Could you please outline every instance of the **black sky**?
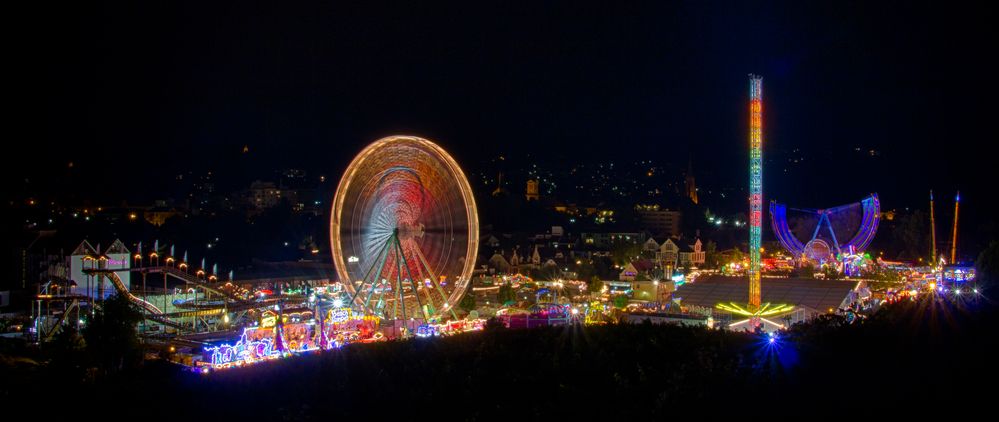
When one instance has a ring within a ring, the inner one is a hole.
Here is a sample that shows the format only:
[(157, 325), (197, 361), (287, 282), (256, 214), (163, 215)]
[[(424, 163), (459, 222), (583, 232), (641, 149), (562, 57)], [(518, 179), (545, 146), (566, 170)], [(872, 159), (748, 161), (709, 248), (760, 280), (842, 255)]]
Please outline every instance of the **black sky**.
[[(808, 206), (826, 206), (854, 200), (876, 190), (889, 207), (925, 206), (926, 191), (932, 188), (948, 197), (958, 188), (973, 214), (989, 218), (995, 208), (993, 156), (985, 152), (996, 141), (995, 14), (984, 6), (907, 2), (563, 2), (462, 2), (447, 4), (356, 2), (147, 2), (38, 5), (14, 17), (8, 65), (18, 77), (8, 80), (17, 92), (15, 124), (26, 153), (6, 155), (5, 178), (52, 180), (72, 161), (76, 183), (125, 175), (130, 180), (149, 180), (190, 168), (212, 168), (224, 172), (244, 144), (273, 165), (323, 169), (335, 176), (364, 144), (387, 134), (406, 132), (434, 138), (467, 164), (495, 154), (528, 151), (551, 160), (660, 159), (684, 162), (692, 154), (699, 172), (717, 183), (745, 184), (747, 73), (764, 75), (766, 155), (778, 156), (798, 148), (811, 159), (806, 177), (783, 177), (771, 167), (765, 168), (767, 196)], [(855, 147), (880, 152), (875, 164), (844, 163), (836, 155)]]

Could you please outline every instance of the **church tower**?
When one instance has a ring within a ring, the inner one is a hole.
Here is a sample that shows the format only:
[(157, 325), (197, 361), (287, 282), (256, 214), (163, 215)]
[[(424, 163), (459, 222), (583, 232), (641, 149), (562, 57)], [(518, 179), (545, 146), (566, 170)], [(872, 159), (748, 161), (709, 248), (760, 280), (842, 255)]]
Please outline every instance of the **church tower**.
[(500, 172), (498, 174), (497, 185), (496, 189), (492, 192), (492, 196), (496, 197), (497, 196), (506, 195), (506, 191), (503, 187), (503, 174), (504, 173)]
[(693, 174), (692, 159), (688, 159), (688, 168), (685, 177), (685, 188), (687, 197), (695, 204), (698, 204), (697, 187), (696, 189), (695, 179)]
[(539, 184), (538, 180), (531, 179), (526, 181), (526, 191), (525, 195), (527, 201), (535, 200), (535, 201), (539, 199)]

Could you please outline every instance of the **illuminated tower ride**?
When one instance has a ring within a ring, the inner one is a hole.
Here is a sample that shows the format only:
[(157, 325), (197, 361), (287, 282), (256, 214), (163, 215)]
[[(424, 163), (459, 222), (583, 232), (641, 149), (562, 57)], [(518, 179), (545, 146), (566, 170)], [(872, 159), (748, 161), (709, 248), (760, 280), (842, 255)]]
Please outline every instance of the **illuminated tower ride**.
[(954, 218), (952, 240), (950, 259), (950, 264), (954, 264), (956, 260), (957, 232), (958, 232), (958, 219), (959, 209), (960, 195), (959, 190), (955, 198)]
[(931, 231), (931, 250), (930, 265), (932, 266), (936, 265), (937, 260), (936, 251), (935, 223), (934, 208), (934, 199), (932, 189), (930, 192), (930, 209)]
[(750, 265), (748, 271), (750, 285), (749, 296), (749, 311), (755, 313), (759, 311), (761, 303), (761, 289), (760, 270), (761, 262), (760, 255), (762, 224), (762, 78), (755, 75), (750, 75), (750, 144), (751, 148), (750, 159), (750, 199), (750, 216), (749, 243)]
[(750, 284), (748, 305), (744, 306), (733, 302), (716, 304), (716, 308), (733, 314), (747, 317), (747, 319), (735, 322), (728, 326), (732, 328), (748, 322), (754, 329), (761, 326), (764, 321), (774, 326), (783, 327), (782, 325), (765, 318), (788, 313), (794, 309), (793, 305), (781, 304), (761, 303), (761, 260), (760, 256), (762, 225), (762, 77), (750, 74), (750, 144), (751, 148), (750, 159), (750, 237), (749, 242), (750, 264), (748, 272)]

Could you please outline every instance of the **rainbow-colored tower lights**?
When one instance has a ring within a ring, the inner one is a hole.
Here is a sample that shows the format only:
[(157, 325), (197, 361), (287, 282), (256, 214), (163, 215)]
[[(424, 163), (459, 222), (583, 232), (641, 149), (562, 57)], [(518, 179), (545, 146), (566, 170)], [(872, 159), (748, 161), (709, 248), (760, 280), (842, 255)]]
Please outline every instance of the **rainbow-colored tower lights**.
[(759, 311), (761, 303), (761, 283), (760, 279), (761, 259), (760, 255), (762, 224), (762, 77), (750, 74), (750, 81), (750, 195), (749, 199), (750, 207), (749, 247), (750, 263), (748, 274), (750, 283), (749, 302), (749, 311), (755, 313)]
[(956, 264), (957, 233), (958, 229), (958, 220), (960, 197), (960, 192), (958, 191), (955, 198), (954, 213), (954, 218), (952, 236), (951, 249), (950, 260), (950, 264)]
[(930, 190), (930, 211), (931, 233), (931, 250), (930, 261), (929, 261), (932, 266), (935, 266), (937, 262), (936, 249), (935, 223), (934, 210), (934, 199), (932, 190)]

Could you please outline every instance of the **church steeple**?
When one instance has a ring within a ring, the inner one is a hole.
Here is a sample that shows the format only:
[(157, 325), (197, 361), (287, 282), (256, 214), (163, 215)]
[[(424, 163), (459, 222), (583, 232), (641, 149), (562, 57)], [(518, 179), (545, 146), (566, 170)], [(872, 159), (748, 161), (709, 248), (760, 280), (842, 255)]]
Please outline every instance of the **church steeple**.
[(692, 158), (689, 158), (688, 163), (688, 168), (685, 177), (685, 188), (687, 197), (695, 204), (698, 204), (698, 199), (697, 190), (693, 173)]
[(526, 182), (525, 196), (527, 201), (535, 200), (539, 199), (539, 181), (535, 179), (531, 179)]
[(498, 196), (506, 193), (505, 189), (503, 187), (503, 173), (499, 171), (497, 182), (497, 187), (492, 193), (493, 196)]

